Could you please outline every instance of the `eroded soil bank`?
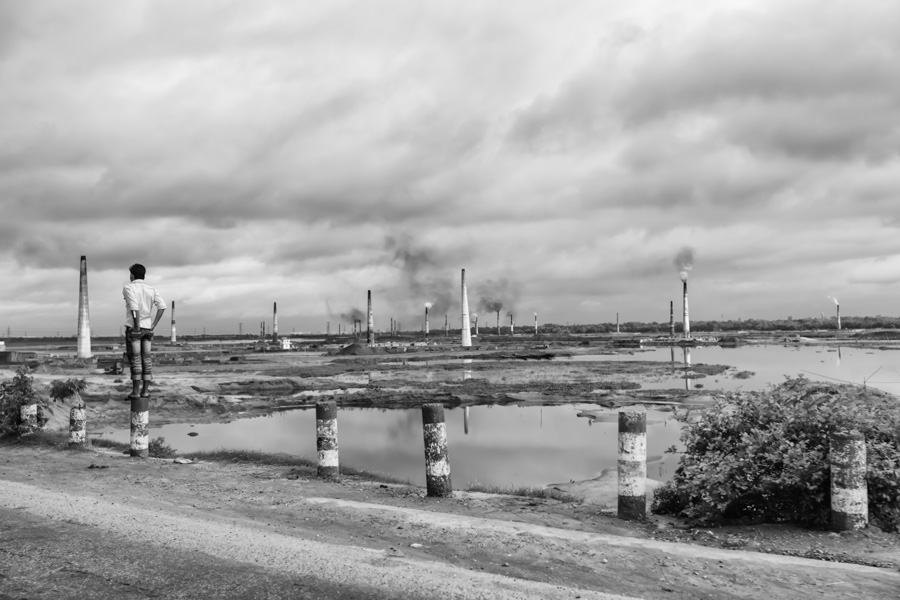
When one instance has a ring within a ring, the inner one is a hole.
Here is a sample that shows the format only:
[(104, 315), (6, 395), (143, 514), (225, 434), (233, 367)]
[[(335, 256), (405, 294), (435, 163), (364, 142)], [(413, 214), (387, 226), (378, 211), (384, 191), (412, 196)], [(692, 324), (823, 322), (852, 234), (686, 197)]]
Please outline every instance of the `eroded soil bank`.
[[(898, 537), (874, 531), (840, 535), (770, 526), (686, 531), (661, 518), (635, 524), (616, 519), (609, 507), (517, 497), (455, 492), (452, 498), (427, 498), (421, 488), (373, 483), (346, 476), (341, 482), (319, 481), (311, 470), (261, 465), (202, 463), (182, 465), (167, 459), (135, 459), (110, 451), (72, 451), (17, 445), (0, 445), (0, 513), (5, 535), (0, 537), (0, 590), (9, 597), (48, 598), (71, 597), (73, 589), (93, 598), (190, 597), (199, 581), (218, 597), (338, 597), (392, 597), (599, 598), (612, 594), (638, 598), (895, 598), (900, 585)], [(109, 556), (130, 556), (138, 547), (147, 571), (113, 568)], [(38, 547), (27, 534), (39, 526), (57, 529), (58, 537), (42, 536)], [(179, 556), (178, 573), (168, 578), (162, 570), (166, 556)], [(106, 549), (88, 543), (70, 544), (71, 538), (103, 539)], [(825, 562), (836, 558), (883, 566), (877, 567)], [(288, 586), (288, 580), (304, 585), (310, 596)], [(825, 560), (799, 559), (770, 552), (817, 557)], [(268, 595), (249, 594), (264, 587)]]

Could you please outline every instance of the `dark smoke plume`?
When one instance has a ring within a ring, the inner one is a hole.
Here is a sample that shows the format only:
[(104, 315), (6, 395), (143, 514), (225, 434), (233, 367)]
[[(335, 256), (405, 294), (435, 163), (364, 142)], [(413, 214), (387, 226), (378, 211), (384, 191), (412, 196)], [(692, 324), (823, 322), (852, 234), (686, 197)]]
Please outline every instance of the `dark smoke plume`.
[(506, 307), (509, 312), (515, 308), (515, 304), (519, 297), (519, 292), (518, 285), (504, 278), (499, 280), (489, 280), (476, 286), (476, 291), (479, 295), (478, 310), (484, 312), (495, 313)]
[(407, 303), (420, 306), (424, 303), (430, 303), (430, 312), (437, 314), (449, 312), (458, 291), (458, 284), (454, 283), (444, 263), (436, 253), (415, 243), (409, 234), (401, 234), (396, 236), (388, 236), (385, 241), (385, 247), (392, 255), (392, 262), (401, 272), (406, 289), (400, 292)]
[(329, 318), (346, 322), (351, 324), (357, 321), (361, 321), (366, 316), (363, 311), (355, 308), (350, 308), (338, 313), (333, 310), (330, 304), (330, 301), (326, 301), (326, 308)]

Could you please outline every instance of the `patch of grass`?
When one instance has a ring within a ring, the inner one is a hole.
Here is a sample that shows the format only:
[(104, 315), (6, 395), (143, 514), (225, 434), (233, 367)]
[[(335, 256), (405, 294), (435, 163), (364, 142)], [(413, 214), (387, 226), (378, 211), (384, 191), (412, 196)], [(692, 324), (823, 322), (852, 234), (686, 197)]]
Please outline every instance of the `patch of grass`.
[(216, 450), (188, 452), (180, 455), (181, 457), (213, 462), (219, 462), (242, 463), (259, 465), (302, 467), (316, 467), (316, 463), (311, 460), (281, 453), (275, 454), (252, 450), (218, 449)]
[(30, 435), (20, 437), (16, 434), (8, 433), (0, 436), (0, 444), (11, 446), (17, 445), (22, 446), (36, 446), (55, 447), (66, 446), (68, 441), (68, 433), (58, 432), (54, 432), (39, 430)]
[(478, 482), (473, 482), (467, 486), (466, 491), (519, 496), (546, 499), (551, 499), (566, 503), (580, 503), (582, 499), (553, 488), (546, 488), (530, 486), (508, 486), (504, 487), (491, 485), (482, 484)]
[(107, 448), (125, 451), (130, 449), (130, 443), (124, 443), (105, 438), (101, 438), (89, 438), (89, 446), (96, 448)]
[[(184, 453), (179, 456), (203, 461), (245, 464), (264, 466), (279, 466), (290, 467), (300, 470), (311, 476), (315, 475), (317, 468), (317, 462), (303, 457), (289, 455), (284, 453), (268, 453), (252, 450), (217, 449), (209, 451), (200, 451)], [(341, 465), (340, 470), (342, 476), (349, 477), (356, 477), (369, 481), (407, 485), (411, 485), (408, 480), (382, 473), (367, 471)]]
[(87, 438), (85, 445), (69, 445), (69, 432), (40, 430), (29, 436), (19, 437), (11, 434), (0, 436), (0, 445), (14, 446), (15, 445), (33, 447), (46, 447), (58, 450), (89, 451), (96, 448), (103, 447), (125, 451), (129, 449), (130, 445), (101, 438)]

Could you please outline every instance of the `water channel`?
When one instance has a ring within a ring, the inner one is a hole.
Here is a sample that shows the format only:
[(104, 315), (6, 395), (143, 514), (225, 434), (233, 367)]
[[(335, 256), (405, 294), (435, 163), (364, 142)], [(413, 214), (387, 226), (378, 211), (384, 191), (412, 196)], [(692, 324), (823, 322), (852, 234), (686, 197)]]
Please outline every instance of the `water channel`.
[[(617, 447), (616, 415), (611, 411), (591, 420), (578, 413), (599, 408), (591, 403), (556, 406), (517, 405), (458, 408), (446, 410), (452, 483), (460, 490), (473, 482), (499, 486), (542, 486), (558, 482), (579, 481), (597, 477), (606, 468), (615, 468)], [(646, 389), (704, 388), (711, 390), (760, 390), (783, 381), (785, 376), (803, 375), (814, 380), (859, 383), (900, 395), (900, 351), (856, 347), (796, 346), (699, 347), (688, 350), (664, 348), (619, 355), (578, 356), (556, 359), (570, 362), (642, 360), (672, 363), (671, 377), (659, 377), (642, 385)], [(423, 435), (420, 409), (346, 409), (339, 409), (338, 421), (341, 464), (404, 478), (417, 485), (424, 485)], [(233, 448), (287, 453), (316, 460), (315, 410), (294, 410), (221, 424), (151, 426), (153, 438), (161, 436), (180, 452)], [(648, 410), (648, 477), (662, 480), (670, 478), (678, 458), (663, 451), (678, 442), (680, 427), (667, 411)], [(685, 380), (683, 364), (728, 364), (736, 369), (717, 376)], [(129, 431), (119, 429), (108, 436), (127, 443)], [(734, 378), (736, 371), (744, 371), (743, 378)]]

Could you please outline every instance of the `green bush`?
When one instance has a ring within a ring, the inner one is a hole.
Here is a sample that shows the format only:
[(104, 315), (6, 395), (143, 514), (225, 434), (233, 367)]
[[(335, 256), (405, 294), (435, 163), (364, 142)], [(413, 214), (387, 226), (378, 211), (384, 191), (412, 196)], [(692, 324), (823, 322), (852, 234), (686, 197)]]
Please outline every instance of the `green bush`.
[(48, 420), (40, 406), (37, 396), (33, 388), (33, 378), (29, 376), (27, 367), (21, 367), (12, 380), (0, 382), (0, 435), (30, 433), (21, 427), (21, 407), (30, 404), (38, 404), (37, 417), (37, 423), (38, 429), (42, 428)]
[(685, 423), (681, 436), (685, 449), (673, 479), (657, 489), (652, 508), (655, 513), (681, 516), (703, 525), (713, 525), (728, 521), (791, 522), (812, 527), (827, 527), (830, 520), (830, 488), (829, 437), (833, 432), (856, 430), (865, 435), (867, 452), (867, 479), (870, 521), (888, 531), (900, 531), (900, 404), (896, 398), (879, 391), (851, 386), (814, 383), (799, 376), (765, 392), (730, 394)]
[(84, 379), (68, 379), (64, 381), (56, 380), (51, 383), (50, 392), (49, 391), (50, 398), (56, 401), (61, 401), (73, 395), (82, 391), (88, 386)]
[(165, 458), (174, 457), (178, 451), (167, 444), (164, 437), (157, 437), (150, 441), (148, 445), (148, 455), (152, 457)]

